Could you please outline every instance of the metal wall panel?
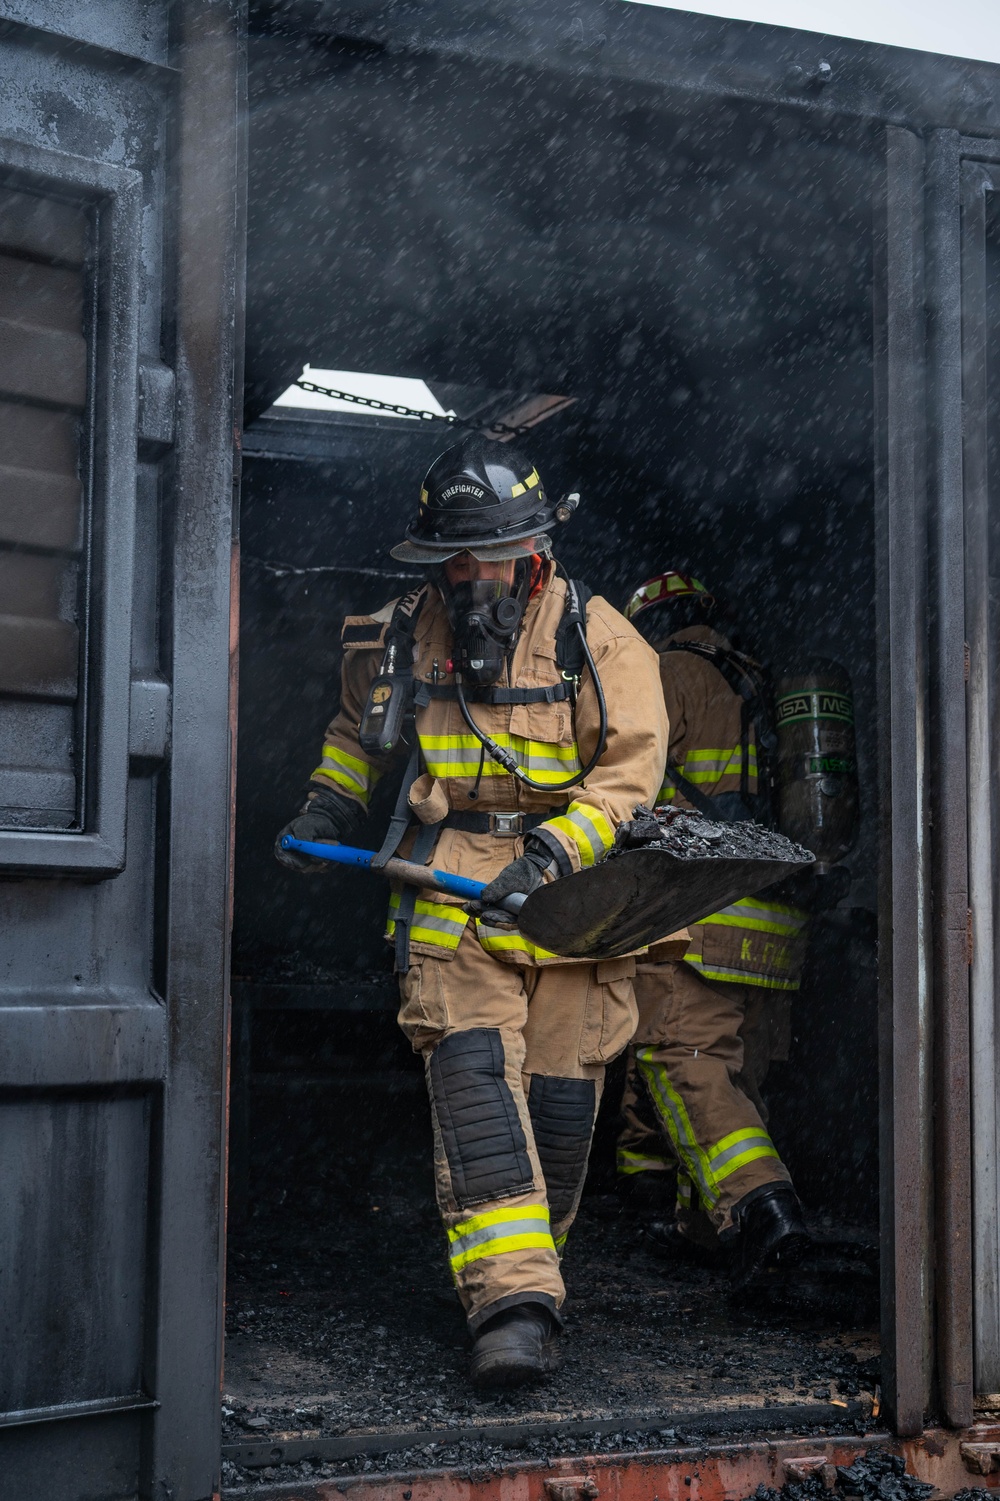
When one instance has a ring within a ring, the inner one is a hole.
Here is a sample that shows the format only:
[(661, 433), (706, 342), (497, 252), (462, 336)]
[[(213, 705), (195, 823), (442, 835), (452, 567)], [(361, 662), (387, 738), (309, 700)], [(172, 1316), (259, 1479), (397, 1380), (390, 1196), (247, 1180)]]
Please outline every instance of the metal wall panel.
[(143, 1094), (119, 1097), (99, 1092), (89, 1096), (12, 1098), (0, 1105), (0, 1199), (8, 1208), (0, 1220), (0, 1344), (6, 1353), (0, 1368), (0, 1410), (8, 1412), (44, 1408), (91, 1399), (135, 1396), (141, 1385), (151, 1099)]

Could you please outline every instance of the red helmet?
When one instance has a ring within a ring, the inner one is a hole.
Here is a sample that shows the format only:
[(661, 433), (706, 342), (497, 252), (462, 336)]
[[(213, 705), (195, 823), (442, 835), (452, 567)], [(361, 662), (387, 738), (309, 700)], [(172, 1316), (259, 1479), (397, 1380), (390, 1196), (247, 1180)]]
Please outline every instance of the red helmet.
[(670, 570), (646, 580), (633, 594), (624, 609), (625, 618), (632, 621), (643, 611), (655, 605), (661, 605), (685, 598), (696, 598), (707, 608), (715, 604), (715, 598), (700, 581), (691, 576)]

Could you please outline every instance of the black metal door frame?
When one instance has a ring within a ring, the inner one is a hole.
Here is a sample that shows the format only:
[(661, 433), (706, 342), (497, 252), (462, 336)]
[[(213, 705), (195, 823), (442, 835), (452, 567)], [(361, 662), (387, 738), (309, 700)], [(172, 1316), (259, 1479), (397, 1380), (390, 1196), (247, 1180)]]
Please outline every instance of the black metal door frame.
[(955, 505), (964, 521), (965, 640), (967, 644), (966, 692), (968, 819), (968, 985), (971, 1109), (972, 1342), (975, 1392), (984, 1397), (1000, 1392), (1000, 1184), (997, 1165), (1000, 1148), (1000, 1107), (997, 1096), (997, 1060), (1000, 1053), (1000, 1019), (997, 1014), (998, 858), (997, 801), (995, 790), (997, 703), (997, 644), (991, 604), (991, 558), (989, 433), (991, 386), (994, 406), (997, 396), (990, 344), (998, 320), (987, 278), (987, 225), (989, 197), (1000, 192), (1000, 142), (950, 136), (945, 141), (950, 182), (958, 181), (961, 256), (951, 273), (952, 294), (960, 276), (961, 340), (959, 432), (961, 444), (962, 490)]
[(976, 1398), (1000, 1390), (1000, 1115), (995, 1084), (1000, 1028), (996, 1011), (997, 833), (993, 786), (996, 650), (990, 627), (988, 291), (986, 273), (987, 197), (1000, 189), (1000, 143), (935, 129), (924, 139), (892, 126), (886, 135), (876, 360), (879, 401), (879, 653), (882, 760), (882, 889), (880, 919), (884, 1364), (887, 1404), (899, 1433), (917, 1433), (931, 1410), (956, 1427), (972, 1422)]

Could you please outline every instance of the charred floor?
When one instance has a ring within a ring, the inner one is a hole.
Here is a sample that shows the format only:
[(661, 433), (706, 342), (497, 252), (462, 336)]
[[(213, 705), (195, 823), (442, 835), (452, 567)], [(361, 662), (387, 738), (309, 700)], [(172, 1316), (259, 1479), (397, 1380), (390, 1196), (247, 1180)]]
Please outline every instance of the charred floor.
[[(267, 1131), (256, 1162), (260, 1194), (253, 1217), (233, 1240), (228, 1297), (224, 1437), (228, 1484), (450, 1464), (477, 1465), (519, 1457), (663, 1445), (689, 1432), (853, 1431), (870, 1420), (878, 1386), (877, 1249), (871, 1228), (812, 1217), (818, 1247), (795, 1273), (776, 1273), (751, 1297), (732, 1298), (725, 1270), (665, 1258), (643, 1233), (641, 1219), (610, 1190), (608, 1153), (600, 1148), (563, 1264), (569, 1289), (561, 1368), (542, 1387), (514, 1393), (476, 1394), (467, 1381), (468, 1334), (448, 1275), (433, 1198), (429, 1130), (419, 1092), (401, 1089), (391, 1111), (399, 1136), (373, 1145), (368, 1159), (339, 1155), (333, 1164), (320, 1126), (290, 1162)], [(297, 1109), (301, 1126), (316, 1106)], [(287, 1449), (291, 1461), (273, 1463)]]

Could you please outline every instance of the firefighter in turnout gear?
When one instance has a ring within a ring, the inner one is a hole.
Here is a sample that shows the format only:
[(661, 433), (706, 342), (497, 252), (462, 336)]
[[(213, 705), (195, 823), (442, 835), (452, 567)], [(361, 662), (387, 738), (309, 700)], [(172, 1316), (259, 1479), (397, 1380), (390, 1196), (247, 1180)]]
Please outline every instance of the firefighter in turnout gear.
[[(636, 984), (639, 1024), (629, 1057), (618, 1158), (619, 1183), (637, 1205), (656, 1203), (655, 1185), (677, 1171), (676, 1218), (650, 1222), (650, 1237), (676, 1250), (733, 1248), (733, 1280), (744, 1286), (771, 1263), (795, 1259), (808, 1240), (791, 1179), (769, 1135), (760, 1087), (771, 1061), (788, 1058), (791, 997), (799, 986), (807, 939), (807, 913), (766, 893), (739, 901), (652, 948), (638, 963)], [(624, 611), (657, 651), (670, 728), (669, 752), (656, 806), (694, 807), (711, 818), (768, 820), (767, 798), (757, 763), (769, 734), (762, 716), (766, 693), (757, 668), (712, 625), (718, 611), (713, 597), (698, 580), (669, 571), (641, 585)]]
[[(341, 705), (329, 728), (304, 809), (286, 830), (298, 838), (345, 841), (361, 821), (373, 786), (397, 758), (408, 762), (390, 830), (375, 863), (394, 853), (490, 883), (473, 910), (409, 886), (392, 892), (388, 923), (401, 985), (399, 1024), (424, 1061), (434, 1129), (436, 1187), (453, 1278), (473, 1335), (472, 1378), (477, 1384), (509, 1386), (535, 1379), (552, 1367), (564, 1293), (559, 1257), (580, 1199), (606, 1064), (624, 1049), (635, 1031), (634, 958), (573, 963), (532, 945), (493, 903), (592, 865), (611, 847), (617, 826), (660, 786), (668, 734), (655, 653), (614, 608), (564, 576), (551, 556), (550, 529), (574, 510), (578, 496), (552, 505), (532, 463), (511, 444), (475, 437), (442, 453), (425, 476), (417, 517), (391, 555), (428, 571), (425, 584), (374, 614), (345, 621)], [(276, 847), (277, 858), (302, 871), (325, 864)]]

